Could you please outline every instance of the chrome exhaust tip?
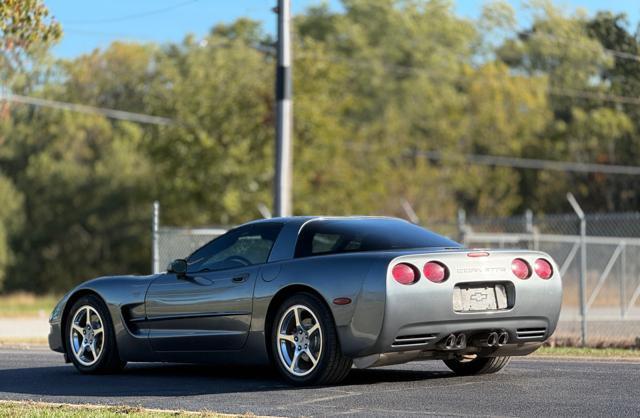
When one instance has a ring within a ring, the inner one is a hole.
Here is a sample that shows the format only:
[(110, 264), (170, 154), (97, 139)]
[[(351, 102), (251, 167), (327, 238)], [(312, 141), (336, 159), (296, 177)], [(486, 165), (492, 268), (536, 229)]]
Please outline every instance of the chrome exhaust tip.
[(456, 336), (453, 334), (451, 334), (446, 338), (445, 343), (445, 348), (450, 349), (451, 349), (455, 348), (456, 342)]
[(498, 337), (497, 344), (499, 346), (503, 346), (507, 344), (509, 340), (509, 334), (506, 332), (501, 332)]
[(498, 335), (496, 332), (492, 332), (488, 334), (487, 339), (487, 345), (491, 347), (497, 346), (498, 344)]
[(460, 349), (461, 348), (465, 348), (466, 346), (466, 336), (463, 332), (456, 337), (456, 347)]

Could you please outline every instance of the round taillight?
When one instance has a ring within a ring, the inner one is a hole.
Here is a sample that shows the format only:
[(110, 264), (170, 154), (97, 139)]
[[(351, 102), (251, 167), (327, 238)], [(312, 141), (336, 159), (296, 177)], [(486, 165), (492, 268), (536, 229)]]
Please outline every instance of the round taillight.
[(449, 274), (448, 268), (443, 264), (434, 261), (430, 261), (424, 265), (423, 272), (424, 276), (429, 280), (435, 283), (439, 283), (444, 281), (448, 278)]
[(514, 275), (520, 279), (528, 279), (531, 275), (531, 269), (529, 265), (524, 259), (517, 258), (512, 261), (511, 266), (512, 271)]
[(539, 277), (546, 280), (550, 278), (553, 274), (553, 268), (551, 263), (544, 259), (540, 258), (534, 261), (534, 270)]
[(409, 285), (415, 283), (419, 278), (419, 273), (417, 269), (413, 266), (405, 263), (401, 263), (394, 266), (392, 270), (392, 274), (394, 279), (400, 284)]

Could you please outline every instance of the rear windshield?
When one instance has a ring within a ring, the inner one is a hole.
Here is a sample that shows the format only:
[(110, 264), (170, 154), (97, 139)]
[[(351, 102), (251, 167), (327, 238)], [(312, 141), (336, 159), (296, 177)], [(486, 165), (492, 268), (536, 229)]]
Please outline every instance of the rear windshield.
[(437, 247), (460, 247), (460, 244), (413, 224), (401, 220), (376, 218), (376, 219), (323, 220), (313, 221), (304, 226), (298, 237), (295, 254), (296, 258), (320, 255), (354, 252)]

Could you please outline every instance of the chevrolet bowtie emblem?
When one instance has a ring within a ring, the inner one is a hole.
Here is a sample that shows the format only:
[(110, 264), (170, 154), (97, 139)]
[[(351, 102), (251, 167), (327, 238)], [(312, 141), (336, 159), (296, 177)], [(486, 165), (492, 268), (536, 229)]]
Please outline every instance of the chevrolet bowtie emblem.
[(477, 302), (483, 301), (487, 299), (487, 297), (488, 297), (486, 293), (476, 292), (477, 293), (473, 293), (470, 297), (470, 300)]

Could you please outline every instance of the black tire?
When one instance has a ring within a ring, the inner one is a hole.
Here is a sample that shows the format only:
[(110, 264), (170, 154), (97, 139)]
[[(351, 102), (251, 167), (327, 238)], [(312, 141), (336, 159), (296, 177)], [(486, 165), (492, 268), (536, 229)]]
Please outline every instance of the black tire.
[[(98, 297), (94, 295), (86, 295), (78, 299), (73, 305), (69, 312), (65, 321), (64, 336), (65, 346), (67, 355), (78, 371), (84, 374), (105, 374), (119, 372), (126, 366), (126, 362), (122, 361), (119, 357), (114, 330), (110, 314), (104, 302)], [(97, 311), (102, 321), (103, 333), (102, 348), (97, 357), (97, 361), (90, 365), (83, 365), (77, 358), (73, 351), (70, 335), (71, 331), (71, 324), (77, 312), (82, 308), (89, 306)]]
[[(315, 295), (307, 293), (298, 293), (286, 299), (278, 309), (271, 324), (271, 356), (275, 367), (289, 383), (300, 386), (315, 385), (328, 385), (335, 384), (346, 378), (352, 366), (352, 359), (345, 357), (342, 353), (332, 315), (323, 302)], [(278, 344), (279, 325), (284, 316), (292, 306), (301, 305), (311, 310), (319, 321), (322, 344), (318, 361), (313, 370), (305, 376), (297, 376), (288, 369), (279, 355)]]
[(497, 373), (505, 367), (506, 367), (512, 357), (505, 356), (499, 356), (497, 357), (478, 357), (474, 359), (465, 361), (456, 359), (444, 360), (444, 362), (450, 370), (459, 375), (477, 375)]

